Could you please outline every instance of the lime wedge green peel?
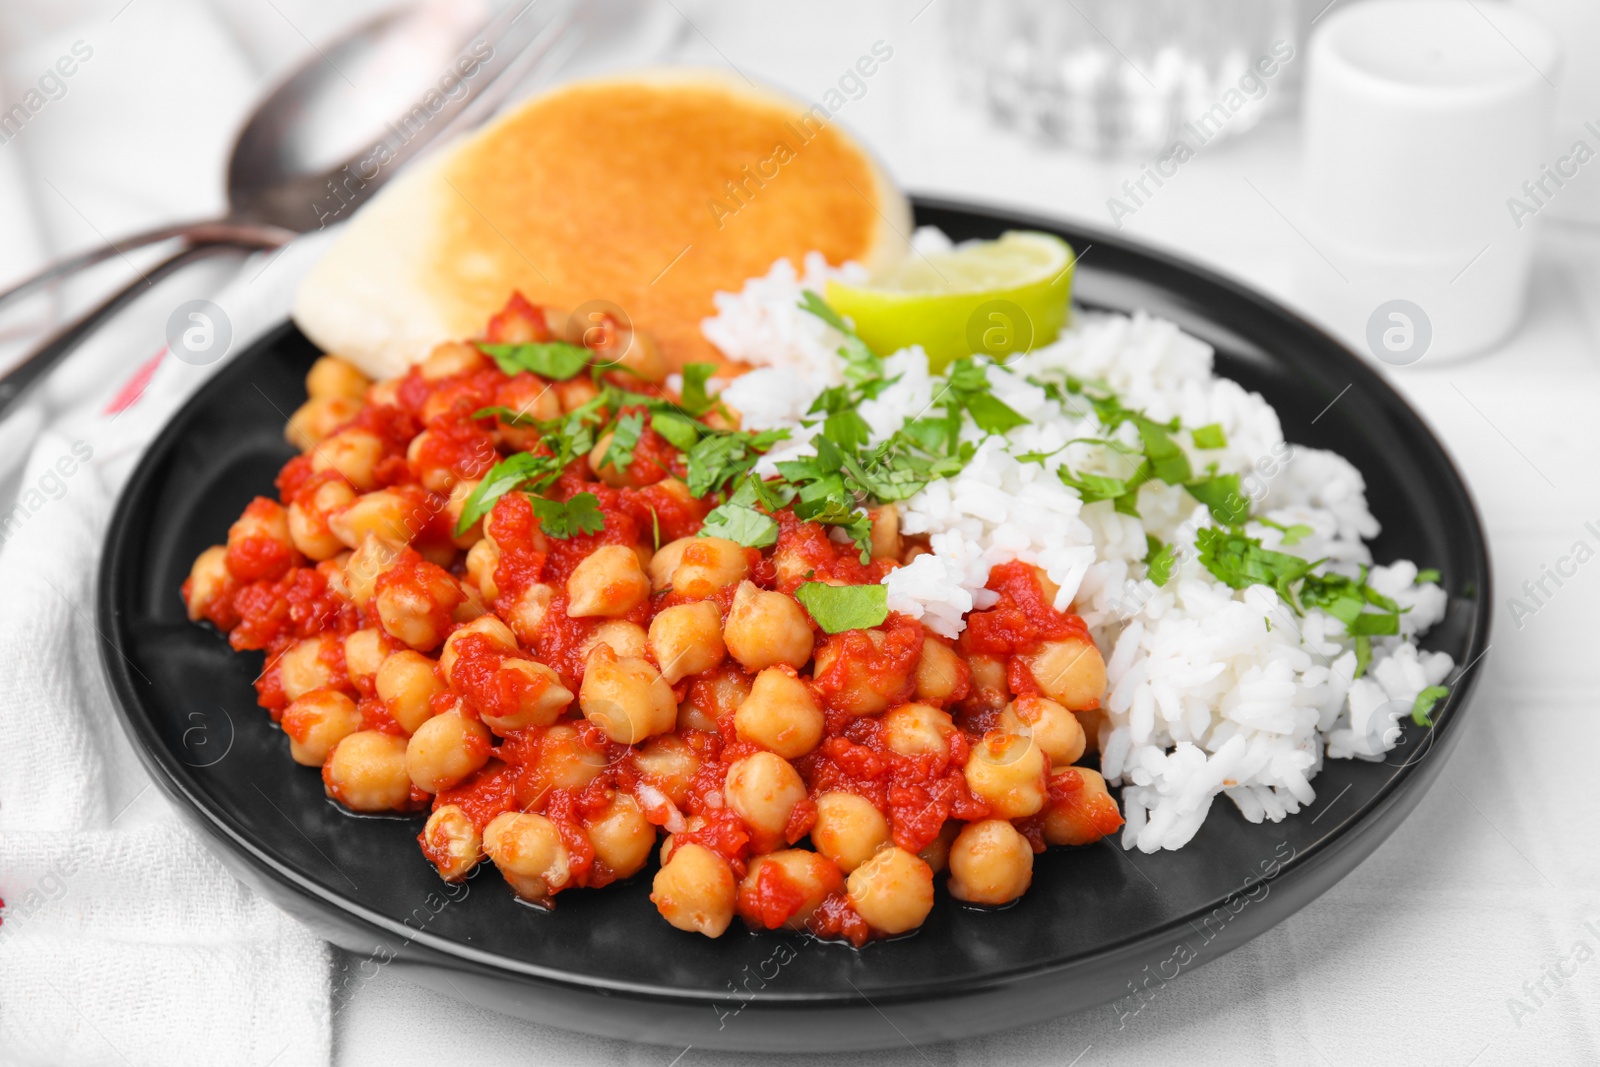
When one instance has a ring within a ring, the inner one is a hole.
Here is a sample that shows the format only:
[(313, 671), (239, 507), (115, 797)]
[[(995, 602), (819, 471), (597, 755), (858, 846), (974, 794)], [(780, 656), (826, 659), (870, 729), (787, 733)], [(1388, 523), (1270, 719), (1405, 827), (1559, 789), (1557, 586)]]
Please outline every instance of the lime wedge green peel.
[(829, 281), (825, 298), (833, 308), (852, 319), (859, 335), (874, 350), (885, 355), (917, 343), (927, 352), (932, 372), (939, 373), (954, 360), (973, 353), (999, 359), (1054, 341), (1067, 319), (1075, 257), (1071, 246), (1051, 234), (1012, 230), (997, 240), (972, 243), (942, 253), (910, 254), (859, 284)]

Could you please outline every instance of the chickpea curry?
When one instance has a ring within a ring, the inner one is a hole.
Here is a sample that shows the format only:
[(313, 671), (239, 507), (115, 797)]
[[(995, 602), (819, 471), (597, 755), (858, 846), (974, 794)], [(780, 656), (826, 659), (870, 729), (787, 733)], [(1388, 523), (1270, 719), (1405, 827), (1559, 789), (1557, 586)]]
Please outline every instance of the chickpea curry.
[(427, 815), (418, 843), (444, 880), (464, 880), (487, 858), (519, 897), (549, 905), (561, 892), (636, 876), (658, 859), (651, 900), (672, 926), (716, 938), (739, 916), (753, 928), (802, 930), (855, 943), (914, 931), (929, 914), (940, 875), (954, 898), (975, 905), (1005, 905), (1029, 888), (1034, 856), (1049, 846), (1087, 845), (1122, 827), (1121, 813), (1098, 772), (1074, 765), (1095, 746), (1106, 668), (1081, 619), (1055, 609), (1050, 580), (1024, 562), (992, 568), (993, 606), (972, 612), (954, 641), (884, 607), (882, 578), (928, 550), (924, 539), (900, 535), (893, 505), (840, 505), (826, 468), (762, 480), (750, 471), (773, 438), (739, 430), (737, 415), (706, 393), (711, 366), (690, 364), (673, 390), (651, 340), (612, 321), (569, 342), (560, 316), (515, 296), (475, 342), (445, 343), (400, 377), (374, 383), (335, 355), (317, 360), (286, 435), (301, 451), (278, 474), (276, 499), (256, 497), (218, 545), (200, 554), (182, 591), (190, 617), (223, 631), (234, 649), (266, 653), (257, 693), (299, 764), (320, 769), (328, 797), (353, 812)]

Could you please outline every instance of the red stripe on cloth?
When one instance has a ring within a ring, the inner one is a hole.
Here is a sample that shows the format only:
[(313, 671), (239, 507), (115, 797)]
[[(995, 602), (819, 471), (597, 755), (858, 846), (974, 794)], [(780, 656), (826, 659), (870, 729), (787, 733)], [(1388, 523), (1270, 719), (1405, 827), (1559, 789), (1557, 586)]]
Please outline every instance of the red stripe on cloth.
[(134, 405), (142, 396), (167, 350), (163, 348), (138, 368), (117, 393), (105, 409), (103, 414), (110, 415), (119, 413)]

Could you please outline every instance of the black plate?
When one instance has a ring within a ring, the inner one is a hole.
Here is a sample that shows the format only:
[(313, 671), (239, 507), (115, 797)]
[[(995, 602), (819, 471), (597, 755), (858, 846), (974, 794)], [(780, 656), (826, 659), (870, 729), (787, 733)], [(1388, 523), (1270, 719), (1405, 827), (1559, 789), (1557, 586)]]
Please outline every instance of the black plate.
[[(368, 958), (351, 971), (354, 982), (386, 963), (443, 992), (559, 1027), (664, 1044), (778, 1050), (867, 1048), (957, 1038), (1036, 1021), (1115, 1001), (1116, 1012), (1136, 1011), (1145, 992), (1251, 939), (1320, 895), (1371, 853), (1415, 806), (1457, 739), (1475, 675), (1460, 679), (1431, 732), (1407, 724), (1405, 741), (1384, 764), (1331, 760), (1316, 782), (1318, 804), (1283, 823), (1252, 825), (1221, 801), (1187, 849), (1153, 855), (1126, 853), (1111, 843), (1039, 856), (1033, 887), (1016, 905), (995, 912), (963, 908), (943, 893), (921, 932), (859, 951), (790, 934), (733, 932), (715, 942), (669, 928), (648, 903), (649, 873), (603, 890), (565, 894), (551, 913), (522, 906), (491, 871), (449, 894), (415, 846), (419, 819), (348, 817), (325, 799), (317, 772), (291, 764), (283, 737), (256, 705), (251, 684), (260, 656), (235, 655), (214, 632), (187, 623), (177, 591), (198, 551), (224, 539), (228, 525), (292, 453), (281, 437), (286, 414), (303, 400), (302, 374), (319, 352), (287, 323), (232, 360), (165, 428), (128, 483), (109, 530), (98, 590), (99, 627), (110, 638), (101, 658), (128, 731), (148, 768), (240, 877), (337, 944)], [(1271, 400), (1291, 441), (1339, 450), (1363, 472), (1383, 533), (1373, 546), (1377, 559), (1409, 558), (1441, 569), (1452, 598), (1446, 619), (1423, 642), (1471, 665), (1488, 645), (1490, 581), (1484, 533), (1461, 475), (1421, 420), (1378, 375), (1330, 337), (1261, 295), (1198, 267), (1110, 236), (1016, 214), (921, 200), (917, 218), (963, 240), (1020, 228), (1056, 231), (1086, 253), (1075, 294), (1085, 306), (1151, 310), (1216, 346), (1218, 370)]]

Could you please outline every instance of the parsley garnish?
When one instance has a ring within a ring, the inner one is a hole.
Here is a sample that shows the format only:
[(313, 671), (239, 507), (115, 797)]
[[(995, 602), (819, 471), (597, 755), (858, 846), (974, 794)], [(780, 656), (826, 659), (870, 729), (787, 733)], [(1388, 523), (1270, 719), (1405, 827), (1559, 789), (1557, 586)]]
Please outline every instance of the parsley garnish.
[(1147, 553), (1145, 560), (1147, 567), (1147, 576), (1159, 587), (1164, 586), (1170, 578), (1177, 561), (1176, 545), (1169, 543), (1164, 545), (1153, 536), (1147, 535)]
[(1243, 524), (1248, 517), (1249, 508), (1248, 501), (1243, 493), (1239, 476), (1235, 474), (1226, 474), (1185, 483), (1185, 489), (1198, 501), (1207, 506), (1213, 518), (1219, 525), (1234, 526)]
[(1253, 585), (1266, 585), (1276, 590), (1284, 601), (1293, 607), (1296, 603), (1290, 586), (1304, 578), (1317, 563), (1288, 554), (1264, 549), (1258, 539), (1250, 538), (1239, 532), (1215, 527), (1204, 527), (1197, 531), (1196, 544), (1200, 561), (1218, 580), (1235, 589), (1243, 589)]
[(1281, 542), (1282, 547), (1292, 547), (1315, 532), (1311, 526), (1304, 524), (1295, 524), (1286, 526), (1264, 517), (1258, 517), (1252, 520), (1264, 526), (1280, 531), (1283, 535)]
[(1225, 448), (1227, 444), (1225, 432), (1219, 423), (1213, 423), (1192, 430), (1192, 438), (1197, 449), (1208, 450)]
[(553, 481), (565, 466), (557, 456), (545, 454), (517, 453), (495, 465), (479, 483), (465, 501), (455, 531), (457, 536), (461, 535), (490, 510), (499, 499), (507, 493), (530, 481)]
[(706, 383), (715, 374), (717, 367), (714, 363), (687, 363), (682, 370), (683, 381), (680, 406), (687, 414), (697, 417), (706, 414), (717, 402), (707, 394)]
[(1431, 712), (1438, 702), (1448, 696), (1450, 691), (1447, 686), (1431, 686), (1422, 690), (1415, 699), (1411, 715), (1413, 720), (1417, 725), (1429, 727), (1433, 726)]
[(592, 354), (588, 349), (566, 342), (547, 342), (516, 344), (477, 344), (479, 350), (490, 356), (505, 374), (514, 375), (522, 371), (528, 371), (553, 380), (565, 381), (577, 375), (587, 366)]
[(796, 589), (795, 596), (824, 631), (830, 634), (878, 626), (887, 619), (887, 588), (880, 584), (836, 586), (821, 582), (804, 582)]
[[(1300, 592), (1300, 603), (1306, 607), (1317, 607), (1341, 621), (1351, 636), (1391, 636), (1399, 634), (1399, 616), (1401, 612), (1396, 602), (1372, 589), (1366, 582), (1367, 571), (1364, 566), (1359, 580), (1337, 574), (1311, 575), (1306, 578)], [(1379, 609), (1371, 612), (1366, 610), (1369, 606)]]
[(604, 516), (598, 506), (598, 498), (592, 493), (585, 492), (576, 494), (565, 503), (534, 497), (532, 504), (534, 512), (540, 520), (541, 529), (547, 536), (565, 540), (577, 534), (595, 534), (604, 528)]
[(634, 450), (642, 436), (644, 425), (644, 416), (638, 413), (632, 413), (618, 418), (612, 433), (612, 438), (601, 463), (602, 467), (611, 466), (620, 472), (625, 472), (632, 464)]

